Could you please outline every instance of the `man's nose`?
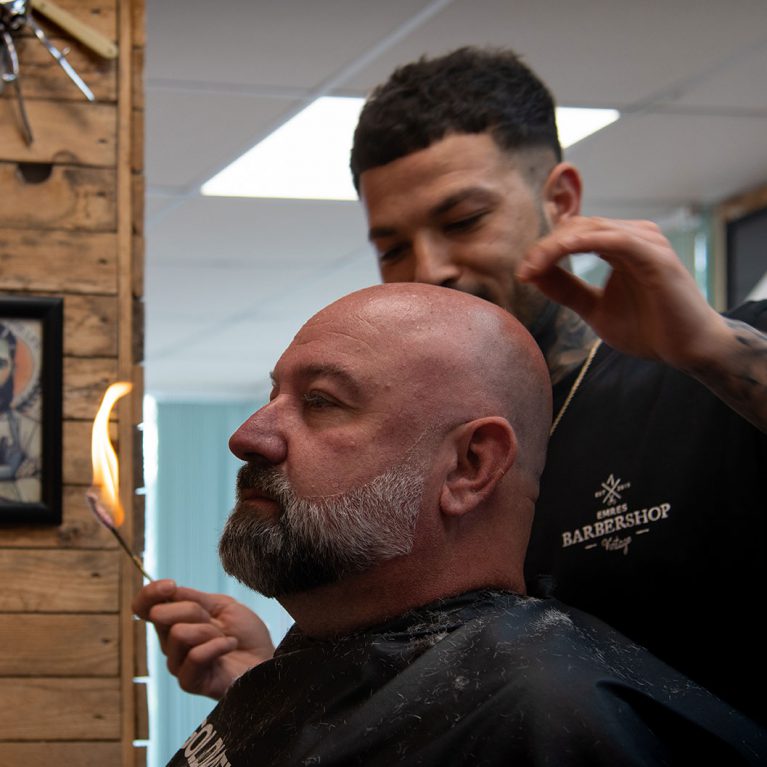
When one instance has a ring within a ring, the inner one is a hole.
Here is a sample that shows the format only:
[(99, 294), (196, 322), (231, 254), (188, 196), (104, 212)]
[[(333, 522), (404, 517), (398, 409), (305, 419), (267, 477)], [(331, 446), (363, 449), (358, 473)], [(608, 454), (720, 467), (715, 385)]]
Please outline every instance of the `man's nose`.
[(272, 465), (278, 465), (286, 459), (287, 445), (280, 427), (279, 414), (275, 399), (250, 416), (232, 435), (229, 440), (229, 450), (241, 460), (250, 462), (259, 460)]
[(446, 244), (433, 237), (424, 237), (415, 240), (413, 245), (414, 267), (414, 281), (438, 286), (449, 285), (456, 281), (460, 275), (460, 271), (452, 261), (449, 248)]

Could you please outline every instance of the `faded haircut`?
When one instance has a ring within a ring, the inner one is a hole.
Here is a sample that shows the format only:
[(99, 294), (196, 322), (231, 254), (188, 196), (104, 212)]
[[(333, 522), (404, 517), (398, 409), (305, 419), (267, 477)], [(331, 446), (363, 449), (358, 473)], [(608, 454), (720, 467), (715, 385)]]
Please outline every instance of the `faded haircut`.
[(397, 69), (386, 82), (376, 87), (363, 108), (355, 131), (350, 163), (355, 188), (359, 189), (359, 178), (362, 173), (428, 147), (450, 134), (472, 134), (489, 133), (501, 149), (508, 152), (548, 149), (558, 163), (562, 154), (557, 132), (554, 99), (546, 86), (511, 50), (464, 47), (438, 58), (429, 59), (425, 57)]

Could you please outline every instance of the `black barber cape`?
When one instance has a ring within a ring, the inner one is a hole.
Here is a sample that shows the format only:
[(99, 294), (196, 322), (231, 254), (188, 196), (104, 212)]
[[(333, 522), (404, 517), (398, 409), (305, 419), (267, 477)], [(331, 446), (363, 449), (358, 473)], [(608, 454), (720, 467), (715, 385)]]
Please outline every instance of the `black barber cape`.
[(278, 648), (274, 658), (242, 675), (169, 763), (194, 767), (265, 767), (269, 765), (473, 765), (553, 765), (758, 764), (767, 761), (767, 734), (748, 720), (594, 618), (553, 601), (524, 598), (509, 593), (484, 591), (470, 593), (420, 608), (386, 624), (331, 641), (313, 640), (294, 627)]

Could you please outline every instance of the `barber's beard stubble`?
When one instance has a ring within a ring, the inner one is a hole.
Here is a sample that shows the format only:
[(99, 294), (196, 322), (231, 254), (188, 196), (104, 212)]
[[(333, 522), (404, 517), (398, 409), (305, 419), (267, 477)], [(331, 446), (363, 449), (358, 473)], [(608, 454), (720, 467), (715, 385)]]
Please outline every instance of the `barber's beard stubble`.
[[(361, 572), (379, 562), (409, 553), (412, 549), (424, 484), (423, 469), (410, 462), (384, 472), (362, 486), (332, 496), (303, 498), (296, 495), (287, 479), (278, 469), (247, 464), (239, 472), (237, 481), (238, 501), (224, 529), (219, 545), (219, 554), (225, 571), (247, 586), (267, 596), (287, 595), (337, 581), (351, 574)], [(240, 502), (241, 493), (248, 489), (256, 489), (275, 500), (279, 507), (279, 516), (266, 519)]]

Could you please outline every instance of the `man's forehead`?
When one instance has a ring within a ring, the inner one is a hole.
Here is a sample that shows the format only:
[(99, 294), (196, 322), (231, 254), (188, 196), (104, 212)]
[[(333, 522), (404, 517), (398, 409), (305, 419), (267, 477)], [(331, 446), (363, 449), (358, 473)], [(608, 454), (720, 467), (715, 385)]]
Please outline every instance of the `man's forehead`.
[(386, 301), (371, 300), (360, 303), (351, 302), (347, 313), (343, 304), (321, 312), (304, 325), (283, 354), (275, 367), (275, 377), (300, 376), (305, 378), (330, 377), (348, 385), (369, 386), (380, 384), (413, 372), (416, 361), (424, 355), (418, 352), (428, 346), (432, 333), (426, 321), (428, 314), (403, 297), (388, 296)]
[(333, 323), (318, 323), (304, 326), (280, 358), (272, 374), (273, 381), (288, 377), (310, 380), (325, 378), (332, 379), (350, 388), (358, 389), (370, 379), (381, 363), (385, 364), (385, 351), (361, 333), (349, 332)]

